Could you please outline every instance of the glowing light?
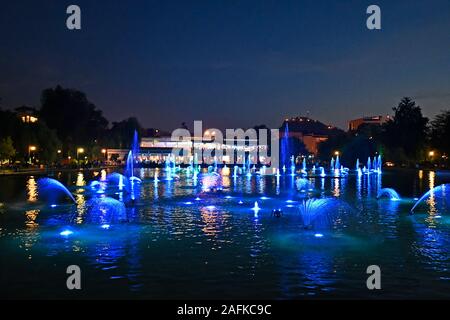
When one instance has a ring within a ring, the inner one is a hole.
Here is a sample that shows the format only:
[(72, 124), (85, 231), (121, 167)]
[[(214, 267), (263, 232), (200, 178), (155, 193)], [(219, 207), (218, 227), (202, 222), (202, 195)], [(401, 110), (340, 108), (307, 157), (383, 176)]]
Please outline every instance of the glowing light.
[(206, 209), (210, 210), (214, 210), (217, 208), (213, 205), (209, 205), (211, 206), (207, 206)]
[(202, 198), (199, 197), (195, 198), (195, 201), (200, 201), (201, 199)]
[(433, 217), (437, 219), (441, 218), (441, 216), (439, 215), (436, 216)]
[(228, 199), (232, 199), (232, 196), (227, 196), (224, 198)]
[(54, 204), (53, 204), (49, 207), (54, 208), (58, 205)]
[(296, 201), (290, 200), (286, 200), (286, 203), (293, 203)]
[(263, 196), (259, 198), (262, 200), (267, 200), (271, 198), (264, 196)]
[(241, 205), (243, 204), (243, 201), (241, 200), (237, 203)]
[(184, 203), (186, 205), (191, 205), (194, 203), (189, 201)]
[(323, 234), (319, 233), (314, 234), (314, 236), (318, 238), (324, 237), (323, 236)]
[(101, 225), (101, 228), (104, 229), (109, 229), (110, 227), (110, 225), (108, 224), (105, 224)]
[(254, 206), (252, 209), (255, 213), (255, 217), (257, 215), (260, 210), (261, 210), (257, 201), (255, 201)]
[(67, 230), (64, 230), (61, 232), (60, 233), (61, 236), (65, 236), (66, 237), (73, 234), (73, 231), (69, 230), (65, 229)]

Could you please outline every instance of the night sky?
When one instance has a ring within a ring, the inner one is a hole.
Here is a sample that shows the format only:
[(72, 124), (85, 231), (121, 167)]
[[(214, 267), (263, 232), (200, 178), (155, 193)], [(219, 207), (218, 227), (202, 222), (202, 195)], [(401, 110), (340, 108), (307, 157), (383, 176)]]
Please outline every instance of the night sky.
[[(0, 94), (2, 107), (38, 106), (41, 89), (58, 85), (83, 90), (111, 122), (136, 115), (144, 126), (172, 129), (184, 121), (192, 128), (192, 120), (203, 120), (208, 127), (233, 128), (264, 124), (277, 128), (285, 117), (309, 113), (311, 117), (346, 129), (347, 120), (365, 115), (387, 114), (405, 95), (414, 97), (429, 117), (450, 106), (450, 0), (360, 1), (241, 0), (151, 1), (36, 1), (4, 1), (0, 8)], [(66, 7), (71, 4), (80, 5), (82, 12), (82, 31), (69, 31), (66, 27)], [(377, 3), (382, 9), (382, 31), (369, 31), (366, 27), (366, 7)]]

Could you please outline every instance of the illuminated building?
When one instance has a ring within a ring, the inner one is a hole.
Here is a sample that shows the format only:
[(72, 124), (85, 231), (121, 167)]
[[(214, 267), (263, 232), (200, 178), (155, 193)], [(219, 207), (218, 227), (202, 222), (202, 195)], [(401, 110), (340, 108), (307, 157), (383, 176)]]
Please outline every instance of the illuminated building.
[(349, 128), (348, 126), (349, 131), (356, 131), (360, 126), (364, 124), (373, 125), (381, 125), (390, 119), (389, 115), (385, 116), (380, 115), (376, 116), (369, 116), (356, 119), (352, 120), (349, 121)]

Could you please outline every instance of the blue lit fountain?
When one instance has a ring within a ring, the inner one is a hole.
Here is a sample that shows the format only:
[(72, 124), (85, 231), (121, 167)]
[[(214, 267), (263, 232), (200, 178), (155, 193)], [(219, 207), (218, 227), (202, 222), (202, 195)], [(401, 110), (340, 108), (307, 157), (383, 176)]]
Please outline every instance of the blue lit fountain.
[(73, 196), (69, 190), (60, 182), (54, 179), (48, 178), (40, 178), (37, 183), (38, 188), (38, 192), (40, 199), (46, 202), (51, 204), (53, 206), (60, 202), (65, 198), (69, 198), (72, 202), (76, 202)]
[(446, 184), (443, 184), (433, 188), (428, 191), (423, 195), (417, 201), (412, 208), (410, 212), (413, 213), (414, 210), (426, 199), (432, 196), (436, 199), (444, 200), (447, 204), (450, 200), (450, 183)]
[(400, 196), (399, 195), (394, 189), (390, 188), (384, 188), (380, 190), (379, 190), (377, 195), (377, 199), (382, 199), (380, 198), (386, 197), (390, 199), (392, 201), (397, 201), (401, 200)]
[(304, 200), (299, 204), (299, 211), (302, 222), (304, 228), (309, 229), (327, 229), (331, 227), (335, 222), (339, 215), (339, 208), (343, 206), (343, 202), (337, 199), (333, 198), (321, 198), (319, 199), (314, 198), (310, 199)]

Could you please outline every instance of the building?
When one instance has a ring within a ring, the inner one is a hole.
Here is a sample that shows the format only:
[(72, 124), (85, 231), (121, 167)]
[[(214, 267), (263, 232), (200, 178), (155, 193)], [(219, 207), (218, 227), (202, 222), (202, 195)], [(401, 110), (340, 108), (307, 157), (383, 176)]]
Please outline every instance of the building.
[(35, 123), (38, 121), (37, 110), (34, 108), (29, 107), (25, 106), (23, 106), (15, 109), (15, 111), (17, 115), (21, 120), (24, 123)]
[[(238, 158), (234, 160), (241, 164), (244, 160), (242, 154), (247, 155), (256, 151), (263, 152), (267, 152), (268, 147), (259, 145), (257, 140), (248, 139), (234, 139), (231, 141), (225, 138), (224, 143), (214, 142), (214, 134), (209, 134), (209, 130), (206, 130), (203, 138), (192, 137), (188, 140), (178, 141), (173, 141), (171, 136), (153, 137), (143, 137), (141, 140), (139, 154), (137, 158), (139, 162), (151, 164), (163, 164), (175, 149), (183, 150), (188, 150), (190, 155), (186, 157), (180, 155), (174, 160), (178, 163), (190, 163), (194, 157), (194, 148), (210, 156), (203, 156), (203, 161), (210, 163), (217, 161), (217, 163), (234, 163), (229, 155), (234, 155)], [(106, 152), (106, 157), (108, 161), (124, 161), (129, 151), (128, 149), (108, 149)], [(217, 157), (212, 150), (222, 150), (223, 156)], [(259, 154), (259, 161), (265, 161), (264, 157)], [(252, 157), (252, 163), (257, 162)], [(199, 157), (199, 164), (202, 160)]]
[(348, 127), (349, 131), (356, 131), (360, 126), (364, 124), (373, 125), (381, 125), (390, 119), (389, 115), (385, 116), (380, 115), (376, 116), (369, 116), (356, 119), (352, 120), (349, 121), (349, 125)]
[(312, 119), (308, 117), (299, 116), (285, 119), (280, 129), (280, 138), (285, 137), (287, 132), (288, 137), (293, 137), (303, 142), (308, 152), (316, 156), (318, 152), (318, 147), (320, 143), (326, 141), (330, 136), (337, 135), (343, 131), (331, 125), (327, 125), (317, 120)]

